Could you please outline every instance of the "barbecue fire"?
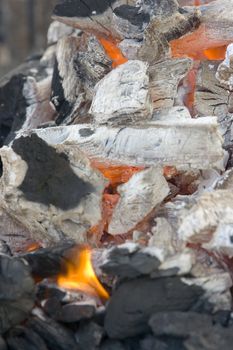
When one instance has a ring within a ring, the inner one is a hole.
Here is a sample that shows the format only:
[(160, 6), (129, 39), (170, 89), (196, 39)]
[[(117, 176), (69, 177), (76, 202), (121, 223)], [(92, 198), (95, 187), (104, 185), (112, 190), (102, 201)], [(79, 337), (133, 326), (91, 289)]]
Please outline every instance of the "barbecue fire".
[(71, 262), (67, 263), (67, 273), (64, 275), (60, 275), (57, 280), (58, 285), (63, 288), (82, 291), (95, 296), (97, 295), (103, 299), (108, 299), (109, 295), (108, 293), (101, 284), (98, 279), (94, 271), (91, 260), (91, 251), (88, 247), (83, 247), (80, 251), (80, 247), (77, 251), (77, 256), (75, 260)]

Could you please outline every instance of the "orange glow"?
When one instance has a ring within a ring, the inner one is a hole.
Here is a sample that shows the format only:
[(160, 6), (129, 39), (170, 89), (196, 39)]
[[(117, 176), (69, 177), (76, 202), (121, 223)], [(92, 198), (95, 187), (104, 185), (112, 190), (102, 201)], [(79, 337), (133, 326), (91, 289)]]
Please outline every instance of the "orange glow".
[(225, 59), (226, 49), (227, 49), (227, 45), (223, 45), (225, 46), (216, 47), (207, 49), (203, 51), (206, 58), (210, 60), (221, 60)]
[(29, 244), (26, 249), (27, 252), (32, 252), (37, 250), (41, 248), (41, 247), (40, 243), (36, 242), (32, 242), (34, 243)]
[(205, 24), (201, 24), (195, 31), (180, 38), (170, 42), (171, 51), (174, 58), (183, 57), (188, 57), (192, 58), (196, 60), (201, 60), (212, 59), (219, 60), (224, 59), (225, 54), (226, 50), (226, 46), (231, 42), (225, 40), (219, 41), (214, 40), (213, 38), (209, 38), (206, 33), (206, 29)]
[(92, 161), (92, 166), (100, 171), (103, 175), (105, 177), (109, 180), (112, 185), (115, 185), (125, 183), (136, 173), (144, 169), (142, 168), (144, 167), (138, 167), (123, 165), (110, 165), (98, 162), (99, 161)]
[(177, 169), (173, 166), (165, 166), (163, 169), (163, 173), (166, 178), (169, 179), (177, 175), (178, 173)]
[(70, 289), (82, 291), (95, 296), (97, 295), (103, 299), (108, 299), (109, 295), (108, 293), (101, 284), (98, 279), (94, 271), (91, 260), (91, 250), (84, 246), (81, 250), (79, 246), (77, 253), (76, 260), (68, 263), (67, 266), (67, 271), (66, 275), (62, 275), (58, 277), (57, 282), (59, 286), (66, 289)]
[(117, 43), (112, 40), (99, 37), (98, 39), (101, 44), (103, 47), (106, 53), (111, 60), (112, 62), (112, 67), (115, 68), (120, 65), (128, 61), (128, 59), (124, 57), (124, 56), (119, 48), (118, 49)]

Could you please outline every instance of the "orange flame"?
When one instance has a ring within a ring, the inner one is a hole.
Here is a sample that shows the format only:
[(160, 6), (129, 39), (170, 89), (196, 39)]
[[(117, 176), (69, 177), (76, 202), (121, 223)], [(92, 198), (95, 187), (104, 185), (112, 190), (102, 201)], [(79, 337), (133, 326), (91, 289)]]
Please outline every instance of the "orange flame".
[(118, 49), (117, 43), (112, 40), (108, 40), (104, 38), (100, 37), (98, 39), (105, 51), (108, 56), (112, 61), (112, 67), (115, 68), (120, 65), (128, 61), (128, 59), (124, 57), (124, 56), (119, 48)]
[(91, 250), (85, 246), (81, 249), (79, 248), (77, 255), (76, 260), (68, 263), (67, 266), (67, 274), (58, 276), (57, 282), (59, 286), (66, 289), (70, 289), (82, 291), (95, 296), (97, 295), (103, 299), (108, 299), (109, 295), (108, 293), (101, 284), (98, 279), (94, 271), (91, 261)]

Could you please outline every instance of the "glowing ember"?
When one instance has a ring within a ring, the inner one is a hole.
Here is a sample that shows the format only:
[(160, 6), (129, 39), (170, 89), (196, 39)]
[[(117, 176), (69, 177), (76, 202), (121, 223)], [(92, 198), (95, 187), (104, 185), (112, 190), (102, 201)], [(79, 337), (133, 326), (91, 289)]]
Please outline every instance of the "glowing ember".
[(219, 60), (224, 59), (226, 50), (226, 46), (230, 43), (225, 40), (220, 41), (216, 41), (212, 38), (208, 38), (206, 34), (206, 29), (203, 23), (198, 29), (193, 32), (178, 39), (171, 41), (170, 44), (173, 57), (184, 57), (186, 56), (198, 60), (214, 59)]
[(112, 40), (108, 40), (104, 38), (100, 37), (98, 39), (104, 48), (105, 51), (108, 56), (112, 61), (112, 67), (115, 68), (120, 65), (128, 61), (127, 58), (124, 57), (120, 49), (118, 48), (117, 43), (116, 43)]
[(41, 248), (42, 247), (40, 243), (36, 242), (34, 242), (30, 244), (26, 247), (26, 251), (28, 252), (32, 252), (37, 250)]
[(108, 299), (109, 295), (108, 293), (101, 284), (98, 279), (94, 271), (91, 260), (91, 251), (88, 247), (78, 248), (76, 260), (71, 262), (67, 264), (67, 271), (66, 275), (59, 276), (57, 282), (59, 286), (66, 289), (70, 289), (82, 291), (95, 296), (97, 295), (103, 299)]
[(204, 50), (204, 55), (205, 55), (207, 59), (212, 60), (223, 60), (225, 57), (227, 46), (228, 45), (223, 45), (225, 46), (216, 47)]
[(143, 170), (143, 167), (126, 166), (122, 165), (110, 165), (102, 163), (96, 161), (92, 161), (92, 166), (97, 169), (110, 181), (111, 185), (116, 185), (124, 183), (126, 183), (132, 176), (133, 175), (139, 171)]

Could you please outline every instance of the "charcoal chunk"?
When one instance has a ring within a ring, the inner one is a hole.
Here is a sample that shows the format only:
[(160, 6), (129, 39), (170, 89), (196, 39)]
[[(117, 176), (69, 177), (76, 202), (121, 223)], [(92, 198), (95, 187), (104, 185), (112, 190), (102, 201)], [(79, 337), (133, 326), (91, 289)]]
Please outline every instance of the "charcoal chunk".
[(162, 312), (154, 314), (150, 319), (149, 324), (155, 336), (169, 336), (182, 337), (186, 337), (193, 333), (202, 331), (206, 329), (207, 330), (212, 327), (212, 317), (209, 315), (192, 312), (182, 312), (175, 311), (171, 312)]
[(43, 306), (43, 308), (46, 313), (47, 314), (55, 320), (60, 318), (60, 317), (62, 306), (61, 302), (55, 297), (54, 297), (46, 300)]
[(51, 319), (43, 317), (43, 320), (35, 317), (31, 319), (27, 323), (28, 328), (34, 330), (45, 342), (50, 349), (59, 350), (76, 349), (77, 347), (74, 336), (71, 331), (62, 325)]
[(105, 340), (102, 344), (101, 343), (100, 350), (125, 350), (125, 348), (123, 344), (119, 341), (110, 339)]
[(23, 261), (17, 258), (12, 258), (4, 255), (0, 255), (0, 334), (4, 333), (12, 327), (18, 324), (26, 319), (34, 304), (35, 295), (34, 286), (34, 282), (31, 277), (29, 268)]
[(0, 350), (7, 350), (7, 345), (5, 341), (1, 336), (0, 338)]
[(143, 333), (149, 331), (148, 322), (151, 316), (157, 312), (174, 311), (186, 311), (192, 308), (192, 307), (203, 293), (202, 287), (194, 286), (189, 286), (182, 282), (182, 281), (179, 277), (175, 277), (152, 279), (145, 277), (140, 277), (140, 278), (122, 283), (119, 286), (113, 294), (106, 309), (105, 326), (105, 330), (110, 338), (121, 339), (138, 335)]
[(139, 276), (143, 274), (150, 274), (157, 269), (161, 262), (159, 260), (156, 256), (148, 254), (146, 251), (140, 250), (137, 249), (137, 245), (135, 245), (134, 249), (131, 253), (125, 244), (121, 246), (113, 248), (110, 252), (107, 261), (100, 267), (104, 272), (111, 275), (115, 275), (121, 278), (134, 278)]
[(7, 243), (3, 240), (0, 240), (0, 254), (3, 255), (12, 256), (12, 253), (10, 248)]
[(140, 350), (168, 350), (168, 346), (164, 341), (156, 339), (156, 338), (151, 335), (148, 335), (148, 336), (141, 340), (140, 343)]
[(233, 329), (231, 328), (225, 329), (219, 326), (214, 326), (211, 330), (203, 331), (202, 333), (193, 335), (185, 341), (185, 349), (190, 350), (209, 350), (232, 349), (233, 339)]
[(97, 346), (99, 346), (103, 337), (104, 333), (104, 329), (100, 326), (97, 324), (93, 322), (86, 322), (81, 324), (78, 330), (75, 335), (76, 340), (79, 345), (80, 350), (95, 350)]
[(70, 303), (71, 304), (64, 305), (61, 310), (59, 317), (59, 320), (63, 322), (69, 323), (76, 322), (81, 321), (79, 320), (90, 319), (95, 313), (95, 308), (94, 306), (90, 304)]
[(64, 0), (59, 2), (56, 6), (54, 10), (54, 14), (58, 16), (71, 17), (89, 17), (93, 15), (100, 14), (104, 13), (116, 0)]
[(8, 334), (7, 339), (7, 344), (9, 349), (12, 350), (48, 350), (48, 349), (45, 343), (41, 337), (35, 332), (33, 330), (21, 327), (19, 327), (14, 329)]

